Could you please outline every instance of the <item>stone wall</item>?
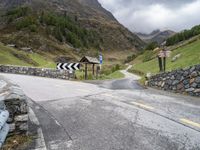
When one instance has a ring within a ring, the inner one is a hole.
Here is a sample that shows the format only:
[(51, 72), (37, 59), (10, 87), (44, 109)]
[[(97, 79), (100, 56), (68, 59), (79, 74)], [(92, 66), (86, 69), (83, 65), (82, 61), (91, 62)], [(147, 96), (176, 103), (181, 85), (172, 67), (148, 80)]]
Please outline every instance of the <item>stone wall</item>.
[(9, 135), (16, 134), (26, 134), (28, 130), (28, 113), (27, 98), (22, 91), (19, 86), (13, 84), (4, 78), (0, 76), (0, 109), (5, 110), (5, 109), (9, 111), (9, 118), (7, 122), (9, 124), (10, 128)]
[(148, 84), (151, 87), (153, 87), (167, 91), (174, 91), (172, 92), (187, 94), (192, 96), (196, 96), (200, 97), (200, 65), (196, 65), (188, 68), (177, 70), (170, 72), (160, 74), (153, 76), (149, 79)]
[(52, 78), (64, 79), (68, 79), (73, 77), (73, 74), (71, 74), (67, 71), (53, 69), (41, 68), (28, 67), (14, 66), (4, 65), (0, 65), (0, 72), (4, 73), (21, 74), (36, 76)]

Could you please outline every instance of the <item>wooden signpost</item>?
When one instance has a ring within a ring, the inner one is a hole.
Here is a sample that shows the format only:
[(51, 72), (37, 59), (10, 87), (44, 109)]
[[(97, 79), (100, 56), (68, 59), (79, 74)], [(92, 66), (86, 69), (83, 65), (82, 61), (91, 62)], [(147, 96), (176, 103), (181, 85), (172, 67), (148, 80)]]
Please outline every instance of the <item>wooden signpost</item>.
[(163, 72), (164, 71), (165, 73), (166, 69), (166, 58), (169, 57), (170, 57), (170, 55), (171, 51), (165, 50), (161, 50), (158, 55), (158, 60), (160, 72)]

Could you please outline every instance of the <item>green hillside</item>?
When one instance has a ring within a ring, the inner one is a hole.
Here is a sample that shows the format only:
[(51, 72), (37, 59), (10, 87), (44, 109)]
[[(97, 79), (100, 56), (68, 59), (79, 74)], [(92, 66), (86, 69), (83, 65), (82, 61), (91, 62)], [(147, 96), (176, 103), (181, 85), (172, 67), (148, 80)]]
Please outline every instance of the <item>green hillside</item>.
[[(186, 67), (198, 64), (200, 64), (200, 40), (199, 38), (195, 40), (186, 45), (183, 45), (183, 46), (176, 49), (173, 49), (170, 57), (168, 58), (167, 59), (167, 71), (171, 71), (172, 70)], [(150, 51), (146, 51), (145, 53), (137, 57), (133, 62), (134, 67), (129, 71), (134, 72), (141, 72), (146, 73), (150, 72), (153, 73), (157, 73), (159, 72), (158, 61), (156, 57), (157, 53), (157, 52)], [(178, 54), (182, 55), (174, 62), (172, 62), (172, 58)]]
[(56, 66), (54, 61), (48, 58), (36, 53), (27, 53), (22, 51), (16, 50), (18, 49), (8, 47), (0, 43), (0, 64), (6, 64), (15, 65), (28, 66), (45, 67), (51, 67), (51, 68)]

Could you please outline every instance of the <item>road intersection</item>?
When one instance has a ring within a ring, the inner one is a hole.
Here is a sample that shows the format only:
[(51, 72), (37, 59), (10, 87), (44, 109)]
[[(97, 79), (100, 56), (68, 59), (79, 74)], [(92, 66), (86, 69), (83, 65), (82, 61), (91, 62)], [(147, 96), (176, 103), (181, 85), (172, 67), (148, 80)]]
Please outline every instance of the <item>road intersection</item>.
[(0, 74), (21, 86), (27, 96), (31, 99), (30, 106), (38, 120), (41, 131), (44, 138), (43, 146), (45, 145), (47, 150), (63, 150), (67, 149), (72, 150), (126, 150), (175, 150), (179, 149), (184, 150), (200, 150), (200, 101), (196, 98), (168, 93), (152, 89), (145, 89), (137, 84), (138, 77), (127, 72), (127, 70), (121, 71), (126, 75), (126, 79), (107, 81), (103, 81), (97, 84), (61, 80), (27, 76), (7, 74)]

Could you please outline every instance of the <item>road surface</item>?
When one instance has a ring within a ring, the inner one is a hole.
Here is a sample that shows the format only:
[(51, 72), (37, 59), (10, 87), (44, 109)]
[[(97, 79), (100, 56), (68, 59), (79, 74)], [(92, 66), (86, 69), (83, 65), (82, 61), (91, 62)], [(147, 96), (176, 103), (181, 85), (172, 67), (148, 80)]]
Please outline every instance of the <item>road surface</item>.
[(145, 89), (138, 85), (136, 81), (139, 78), (128, 73), (125, 69), (123, 72), (126, 76), (125, 79), (101, 82), (101, 84), (93, 84), (62, 80), (28, 76), (7, 74), (0, 74), (21, 86), (25, 93), (30, 97), (32, 101), (30, 105), (32, 113), (38, 118), (35, 121), (40, 128), (39, 132), (42, 140), (36, 142), (37, 148), (52, 150), (140, 150), (200, 150), (200, 99), (167, 93), (151, 89)]

